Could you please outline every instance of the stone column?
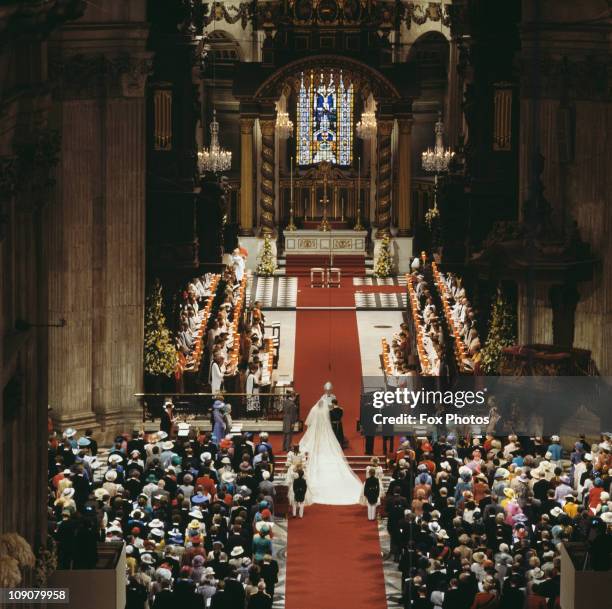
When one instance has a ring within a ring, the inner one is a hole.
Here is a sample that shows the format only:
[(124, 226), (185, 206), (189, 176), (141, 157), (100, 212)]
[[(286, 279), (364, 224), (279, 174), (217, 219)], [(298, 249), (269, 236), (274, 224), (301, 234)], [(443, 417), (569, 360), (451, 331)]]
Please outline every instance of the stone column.
[[(152, 61), (146, 50), (145, 7), (138, 2), (141, 12), (135, 11), (133, 27), (130, 47), (125, 48), (118, 32), (125, 33), (127, 25), (120, 23), (116, 29), (107, 23), (76, 25), (63, 31), (49, 44), (58, 83), (55, 118), (61, 137), (61, 162), (57, 172), (56, 196), (49, 211), (53, 220), (48, 229), (49, 315), (52, 319), (66, 318), (64, 331), (49, 334), (49, 402), (60, 427), (95, 427), (111, 434), (139, 417), (138, 401), (132, 396), (142, 389), (145, 248), (145, 154), (146, 140), (145, 117), (145, 85)], [(91, 43), (86, 54), (81, 52), (84, 37)]]
[(412, 234), (412, 203), (411, 168), (412, 158), (411, 139), (412, 119), (400, 118), (398, 121), (399, 132), (398, 151), (398, 163), (399, 167), (398, 178), (398, 210), (399, 236), (408, 236)]
[(386, 235), (390, 235), (391, 211), (391, 135), (393, 128), (393, 121), (388, 119), (378, 121), (377, 136), (377, 149), (378, 165), (377, 188), (376, 213), (376, 222), (377, 226), (376, 237), (381, 238)]
[(254, 118), (240, 118), (241, 140), (241, 170), (240, 203), (239, 215), (240, 227), (240, 235), (245, 236), (251, 236), (253, 233), (253, 136)]
[(274, 178), (275, 174), (275, 119), (267, 117), (265, 118), (260, 118), (260, 126), (262, 135), (261, 154), (261, 189), (260, 212), (260, 228), (262, 234), (272, 234), (275, 230), (275, 182)]

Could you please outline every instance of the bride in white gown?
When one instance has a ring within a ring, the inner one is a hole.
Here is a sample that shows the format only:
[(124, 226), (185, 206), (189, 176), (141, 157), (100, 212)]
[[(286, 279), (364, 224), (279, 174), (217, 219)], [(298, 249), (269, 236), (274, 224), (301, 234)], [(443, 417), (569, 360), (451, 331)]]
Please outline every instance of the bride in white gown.
[(333, 431), (329, 414), (331, 401), (334, 397), (331, 393), (332, 386), (329, 382), (324, 385), (325, 392), (318, 402), (313, 406), (308, 415), (305, 422), (307, 429), (300, 442), (300, 451), (307, 454), (306, 467), (305, 471), (309, 490), (314, 503), (333, 505), (351, 505), (359, 502), (363, 484), (350, 467), (339, 443)]

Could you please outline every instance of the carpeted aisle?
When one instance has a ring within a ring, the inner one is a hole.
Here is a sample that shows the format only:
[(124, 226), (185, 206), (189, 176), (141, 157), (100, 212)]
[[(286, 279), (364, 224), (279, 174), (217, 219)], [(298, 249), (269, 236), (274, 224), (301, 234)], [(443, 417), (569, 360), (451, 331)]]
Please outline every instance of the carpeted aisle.
[[(288, 533), (286, 588), (286, 609), (384, 609), (386, 605), (383, 569), (376, 522), (367, 521), (365, 506), (327, 506), (315, 505), (307, 507), (304, 520), (290, 518)], [(344, 430), (349, 442), (348, 454), (363, 454), (363, 441), (356, 430), (361, 384), (361, 362), (355, 309), (334, 310), (333, 307), (354, 307), (354, 289), (351, 278), (344, 279), (340, 289), (310, 289), (308, 279), (300, 278), (299, 283), (294, 374), (294, 382), (301, 399), (301, 417), (305, 418), (309, 409), (323, 392), (323, 384), (328, 380), (332, 381), (335, 393), (344, 411)], [(300, 310), (300, 307), (332, 307), (332, 309)]]

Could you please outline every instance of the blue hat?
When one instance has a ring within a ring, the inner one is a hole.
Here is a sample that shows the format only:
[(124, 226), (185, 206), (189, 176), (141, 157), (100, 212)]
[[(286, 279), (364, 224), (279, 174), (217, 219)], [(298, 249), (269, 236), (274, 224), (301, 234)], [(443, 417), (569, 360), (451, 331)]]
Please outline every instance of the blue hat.
[(218, 408), (222, 408), (224, 405), (223, 401), (217, 400), (213, 403), (213, 408), (218, 409)]
[(257, 452), (260, 453), (267, 452), (268, 448), (265, 444), (259, 444), (257, 447)]
[(77, 442), (78, 446), (83, 448), (86, 447), (90, 446), (91, 442), (88, 438), (84, 437), (80, 437)]
[(191, 497), (191, 502), (196, 505), (199, 505), (208, 502), (208, 498), (205, 496), (200, 494), (196, 494)]

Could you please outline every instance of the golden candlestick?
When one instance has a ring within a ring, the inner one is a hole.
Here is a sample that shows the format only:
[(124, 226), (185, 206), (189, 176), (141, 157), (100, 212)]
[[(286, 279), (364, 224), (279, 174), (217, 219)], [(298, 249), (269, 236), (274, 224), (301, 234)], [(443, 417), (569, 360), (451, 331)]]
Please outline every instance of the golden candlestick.
[(294, 203), (293, 180), (293, 157), (291, 157), (290, 170), (290, 216), (289, 223), (286, 228), (286, 231), (293, 231), (298, 230), (294, 222)]
[(323, 208), (323, 216), (320, 224), (318, 228), (321, 231), (330, 231), (330, 226), (327, 217), (327, 207), (328, 203), (327, 192), (327, 175), (325, 175), (324, 180), (323, 188), (324, 188), (323, 194), (323, 198), (321, 201)]
[(357, 199), (356, 222), (354, 226), (354, 231), (363, 231), (364, 227), (361, 223), (361, 188), (360, 184), (361, 170), (361, 160), (358, 156), (358, 170), (357, 193)]

